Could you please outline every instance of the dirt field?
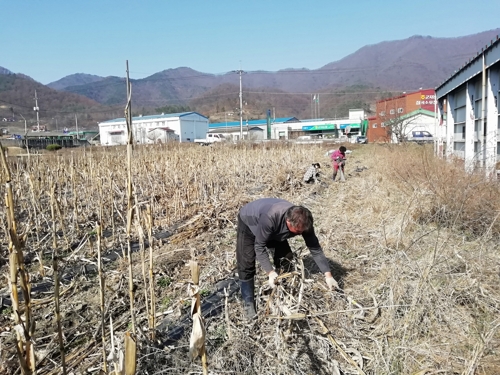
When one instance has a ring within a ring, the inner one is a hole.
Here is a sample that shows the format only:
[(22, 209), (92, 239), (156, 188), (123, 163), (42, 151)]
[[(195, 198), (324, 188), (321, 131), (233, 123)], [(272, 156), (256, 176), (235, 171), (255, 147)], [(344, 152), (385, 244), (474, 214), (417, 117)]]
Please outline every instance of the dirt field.
[[(134, 149), (132, 176), (140, 220), (131, 227), (130, 247), (133, 252), (134, 316), (137, 332), (137, 374), (202, 374), (201, 359), (189, 360), (190, 298), (186, 290), (190, 280), (189, 259), (196, 259), (201, 267), (200, 287), (206, 323), (208, 367), (210, 374), (500, 374), (500, 305), (499, 196), (498, 185), (478, 175), (465, 175), (459, 165), (434, 159), (430, 150), (422, 146), (350, 145), (345, 183), (332, 183), (327, 149), (317, 145), (267, 145), (193, 147), (182, 145), (159, 145)], [(32, 287), (32, 313), (36, 326), (33, 337), (38, 374), (60, 374), (62, 370), (55, 315), (52, 256), (56, 248), (61, 286), (60, 306), (66, 368), (75, 374), (98, 374), (103, 365), (103, 345), (107, 356), (111, 353), (109, 321), (113, 320), (115, 354), (122, 350), (125, 331), (132, 330), (128, 284), (126, 216), (126, 154), (124, 148), (98, 148), (62, 155), (47, 155), (43, 158), (9, 158), (18, 232), (27, 236), (23, 252)], [(330, 292), (300, 238), (290, 240), (296, 256), (288, 275), (275, 291), (267, 289), (267, 276), (258, 269), (258, 319), (250, 324), (244, 321), (234, 278), (236, 213), (243, 204), (259, 197), (278, 197), (309, 207), (314, 215), (316, 232), (343, 292)], [(4, 277), (0, 323), (0, 373), (20, 374), (8, 281), (8, 234), (3, 235), (0, 263)], [(103, 344), (97, 258), (99, 222), (103, 230), (101, 249), (103, 254), (105, 335)], [(311, 162), (322, 163), (322, 183), (310, 186), (302, 182), (303, 173)], [(146, 300), (151, 282), (154, 287), (156, 313), (155, 338), (151, 339)], [(148, 275), (149, 245), (152, 241), (154, 281)], [(148, 205), (152, 213), (152, 237), (148, 237)], [(227, 307), (222, 285), (227, 288)]]

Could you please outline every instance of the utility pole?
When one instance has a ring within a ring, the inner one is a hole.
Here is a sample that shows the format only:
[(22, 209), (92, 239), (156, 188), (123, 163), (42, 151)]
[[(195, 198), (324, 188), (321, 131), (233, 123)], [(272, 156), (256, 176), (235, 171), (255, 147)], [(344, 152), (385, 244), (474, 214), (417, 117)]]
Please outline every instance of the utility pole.
[(310, 100), (311, 106), (311, 119), (315, 118), (314, 117), (313, 108), (313, 103), (314, 105), (313, 100), (313, 95), (311, 92), (311, 102)]
[(37, 93), (35, 89), (35, 105), (34, 109), (36, 113), (37, 121), (37, 129), (38, 133), (40, 131), (39, 116), (39, 109), (37, 99)]
[(312, 99), (312, 108), (314, 108), (314, 113), (313, 118), (317, 119), (320, 117), (319, 110), (319, 94), (314, 94), (313, 98)]
[(22, 118), (24, 120), (25, 136), (26, 138), (27, 130), (27, 124), (26, 120), (22, 114), (19, 114)]
[(244, 72), (244, 71), (240, 69), (240, 70), (233, 71), (238, 74), (239, 74), (239, 81), (240, 89), (239, 93), (240, 109), (240, 140), (244, 139), (243, 138), (243, 121), (242, 116), (243, 112), (242, 95), (242, 75)]
[(75, 116), (76, 130), (76, 134), (77, 142), (79, 138), (78, 135), (78, 125), (77, 116), (75, 112)]
[(26, 148), (28, 156), (29, 158), (29, 149), (27, 135), (28, 130), (27, 129), (27, 124), (26, 120), (23, 115), (19, 113), (19, 114), (22, 118), (24, 121), (25, 133), (24, 137), (24, 141)]
[(317, 108), (318, 118), (320, 118), (320, 97), (318, 93), (317, 95)]

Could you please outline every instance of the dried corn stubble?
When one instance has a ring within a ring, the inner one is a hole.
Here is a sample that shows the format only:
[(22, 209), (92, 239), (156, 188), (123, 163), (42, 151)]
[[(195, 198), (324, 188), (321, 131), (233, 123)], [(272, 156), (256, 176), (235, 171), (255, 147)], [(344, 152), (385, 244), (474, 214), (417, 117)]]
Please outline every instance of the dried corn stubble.
[[(424, 182), (425, 171), (418, 171), (401, 182), (401, 171), (417, 168), (415, 155), (372, 145), (354, 151), (346, 168), (348, 180), (344, 185), (299, 186), (289, 182), (300, 178), (303, 172), (298, 166), (324, 160), (324, 150), (316, 147), (278, 147), (274, 149), (242, 147), (199, 148), (176, 144), (136, 148), (132, 171), (139, 202), (150, 202), (154, 218), (153, 234), (169, 230), (182, 237), (184, 248), (196, 243), (201, 267), (200, 283), (204, 287), (228, 276), (234, 264), (234, 225), (237, 211), (242, 204), (259, 197), (276, 196), (307, 205), (314, 214), (316, 231), (327, 256), (340, 263), (345, 270), (342, 280), (347, 295), (365, 308), (374, 307), (373, 294), (381, 313), (372, 320), (370, 309), (362, 314), (359, 308), (339, 295), (325, 300), (321, 275), (305, 276), (316, 281), (309, 286), (306, 281), (301, 304), (316, 313), (332, 313), (318, 316), (341, 347), (355, 362), (359, 361), (356, 351), (363, 357), (363, 370), (367, 373), (414, 373), (428, 367), (434, 371), (462, 372), (469, 368), (494, 375), (498, 365), (492, 350), (499, 341), (495, 320), (498, 315), (497, 267), (499, 255), (493, 214), (482, 216), (485, 232), (465, 232), (452, 225), (437, 225), (432, 216), (423, 220), (414, 216), (417, 209), (430, 213), (439, 191), (449, 191), (450, 185), (430, 190), (431, 179)], [(61, 254), (70, 258), (67, 267), (81, 268), (98, 257), (82, 239), (92, 231), (102, 206), (103, 254), (125, 245), (126, 195), (124, 170), (113, 167), (124, 162), (124, 148), (94, 150), (85, 154), (75, 150), (73, 160), (64, 157), (34, 158), (27, 166), (12, 171), (16, 211), (34, 213), (19, 216), (19, 228), (31, 222), (25, 249), (27, 259), (36, 252), (46, 257), (50, 252), (50, 204), (46, 194), (52, 180), (56, 183), (64, 234), (76, 248), (62, 249)], [(231, 340), (226, 333), (227, 322), (216, 316), (207, 320), (207, 351), (215, 370), (237, 373), (335, 373), (334, 362), (326, 362), (323, 358), (335, 358), (341, 370), (357, 371), (338, 351), (326, 335), (319, 333), (320, 324), (311, 318), (296, 320), (263, 319), (262, 329), (241, 325), (238, 301), (228, 300)], [(91, 338), (100, 336), (98, 284), (91, 273), (79, 275), (67, 293), (61, 294), (61, 305), (65, 319), (64, 334), (71, 343), (67, 357), (68, 371), (98, 366), (100, 347)], [(186, 292), (176, 285), (186, 279), (179, 246), (162, 237), (155, 248), (155, 274), (164, 275), (163, 265), (167, 265), (172, 284), (169, 288), (155, 285), (158, 312), (177, 309)], [(199, 363), (191, 363), (187, 354), (188, 336), (166, 355), (152, 344), (138, 343), (138, 369), (152, 369), (173, 374), (182, 371), (201, 371)], [(106, 312), (114, 318), (116, 334), (123, 335), (130, 321), (123, 292), (126, 283), (113, 262), (106, 264)], [(57, 349), (49, 342), (54, 330), (47, 330), (45, 320), (39, 320), (37, 343), (48, 359), (40, 359), (41, 373), (56, 373)], [(136, 306), (138, 327), (147, 329), (142, 282), (136, 282)], [(141, 265), (138, 254), (132, 254), (134, 273), (138, 275)], [(40, 267), (27, 262), (27, 269), (35, 279)], [(314, 264), (305, 256), (305, 269), (314, 273)], [(369, 167), (361, 173), (353, 172), (356, 164)], [(45, 302), (37, 315), (54, 308)], [(95, 180), (103, 181), (104, 191), (100, 193)], [(277, 364), (275, 351), (279, 347), (281, 362)], [(162, 304), (167, 297), (171, 300), (165, 309)], [(440, 174), (450, 176), (443, 165)], [(13, 353), (13, 347), (4, 347), (8, 353)], [(283, 302), (291, 296), (283, 292)], [(82, 337), (78, 332), (92, 332)], [(44, 296), (35, 292), (34, 299)], [(497, 201), (493, 194), (491, 204)]]

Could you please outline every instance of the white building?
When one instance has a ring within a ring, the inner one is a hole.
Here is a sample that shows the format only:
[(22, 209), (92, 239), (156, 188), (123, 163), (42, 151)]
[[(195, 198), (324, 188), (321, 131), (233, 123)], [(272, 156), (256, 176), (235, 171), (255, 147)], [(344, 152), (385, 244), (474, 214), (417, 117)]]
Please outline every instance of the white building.
[(468, 172), (476, 168), (484, 168), (485, 174), (490, 176), (495, 171), (500, 151), (498, 100), (500, 93), (500, 41), (498, 35), (495, 40), (486, 46), (436, 89), (436, 96), (438, 103), (439, 116), (437, 126), (446, 125), (446, 137), (438, 142), (437, 149), (440, 153), (445, 143), (445, 154), (447, 158), (459, 157), (465, 160), (465, 167)]
[[(195, 138), (205, 138), (208, 131), (209, 122), (208, 118), (196, 112), (179, 113), (132, 117), (132, 124), (134, 143), (149, 144), (169, 141), (173, 140), (181, 142), (193, 142)], [(102, 145), (124, 145), (127, 141), (127, 131), (125, 118), (119, 118), (99, 123), (100, 140)]]

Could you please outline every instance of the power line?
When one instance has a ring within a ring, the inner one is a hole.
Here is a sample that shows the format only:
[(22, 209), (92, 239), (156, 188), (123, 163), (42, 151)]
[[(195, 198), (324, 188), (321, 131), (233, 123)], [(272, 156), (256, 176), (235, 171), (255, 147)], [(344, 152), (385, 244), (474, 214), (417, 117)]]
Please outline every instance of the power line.
[[(181, 105), (186, 103), (186, 101), (194, 101), (198, 100), (228, 97), (237, 95), (237, 92), (231, 92), (231, 93), (212, 95), (204, 93), (196, 97), (180, 97), (173, 99), (159, 99), (141, 100), (140, 103), (149, 103), (156, 106), (177, 104)], [(38, 111), (44, 113), (63, 114), (86, 113), (106, 113), (115, 112), (123, 109), (125, 102), (122, 104), (117, 104), (117, 106), (104, 109), (90, 109), (65, 111), (57, 110), (47, 110), (41, 109)], [(332, 96), (347, 96), (369, 94), (380, 94), (384, 92), (409, 92), (413, 90), (399, 89), (397, 90), (363, 91), (347, 92), (320, 92), (321, 95)], [(250, 91), (242, 90), (242, 95), (246, 94), (286, 96), (309, 96), (314, 93), (308, 92), (284, 92), (262, 91)], [(31, 109), (31, 107), (24, 105), (8, 102), (0, 99), (0, 102), (13, 106), (26, 109)]]
[[(380, 67), (374, 66), (361, 66), (363, 67), (349, 68), (320, 68), (316, 70), (301, 69), (293, 70), (267, 71), (263, 70), (255, 71), (246, 71), (245, 74), (256, 75), (269, 75), (273, 74), (278, 75), (287, 75), (302, 74), (319, 75), (339, 73), (347, 73), (362, 72), (381, 69)], [(162, 76), (154, 76), (161, 73), (155, 73), (149, 77), (137, 79), (131, 79), (132, 83), (139, 81), (144, 82), (159, 82), (166, 81), (170, 82), (197, 79), (202, 78), (215, 79), (219, 79), (225, 76), (230, 77), (230, 74), (236, 71), (231, 71), (218, 74), (202, 73), (190, 75), (174, 77)], [(111, 78), (119, 81), (110, 83), (106, 76), (103, 80), (83, 85), (69, 86), (75, 88), (90, 85), (94, 88), (105, 87), (109, 87), (121, 85), (125, 85), (125, 78), (121, 77), (113, 77)], [(415, 62), (407, 61), (404, 66), (421, 66), (425, 64)], [(78, 93), (79, 91), (75, 89), (75, 91), (67, 91), (69, 92)]]

